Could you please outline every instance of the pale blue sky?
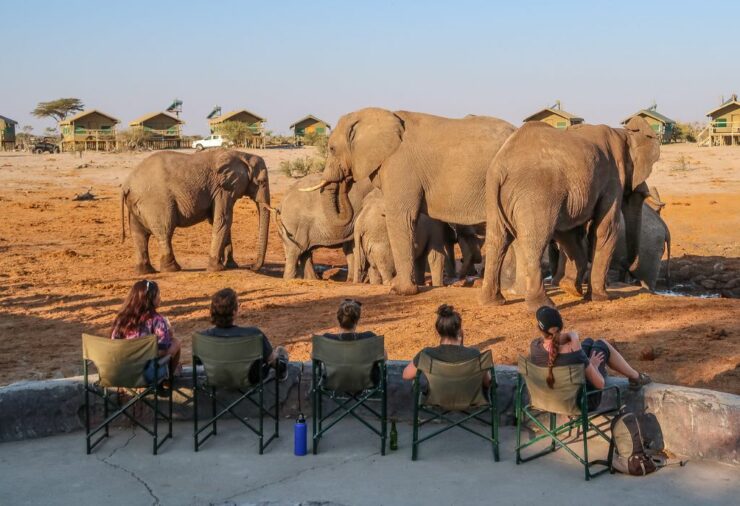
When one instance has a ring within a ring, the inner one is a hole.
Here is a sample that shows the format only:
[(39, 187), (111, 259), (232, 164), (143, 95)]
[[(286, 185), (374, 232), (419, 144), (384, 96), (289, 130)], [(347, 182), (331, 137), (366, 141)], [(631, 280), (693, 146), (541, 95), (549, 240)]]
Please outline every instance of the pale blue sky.
[(268, 129), (287, 134), (289, 124), (309, 113), (334, 123), (341, 114), (366, 106), (421, 111), (455, 117), (471, 113), (497, 116), (519, 125), (524, 117), (561, 99), (564, 109), (584, 117), (587, 122), (616, 124), (624, 117), (656, 100), (661, 113), (682, 121), (704, 120), (704, 114), (740, 87), (740, 65), (737, 58), (738, 3), (731, 1), (524, 1), (501, 4), (491, 1), (260, 1), (139, 1), (111, 2), (0, 0), (0, 21), (4, 41), (0, 61), (0, 113), (41, 130), (52, 122), (36, 120), (29, 114), (37, 102), (67, 96), (80, 97), (86, 105), (118, 117), (124, 124), (147, 112), (164, 109), (175, 96), (183, 100), (187, 133), (207, 133), (206, 115), (216, 103), (226, 111), (243, 107), (268, 118)]

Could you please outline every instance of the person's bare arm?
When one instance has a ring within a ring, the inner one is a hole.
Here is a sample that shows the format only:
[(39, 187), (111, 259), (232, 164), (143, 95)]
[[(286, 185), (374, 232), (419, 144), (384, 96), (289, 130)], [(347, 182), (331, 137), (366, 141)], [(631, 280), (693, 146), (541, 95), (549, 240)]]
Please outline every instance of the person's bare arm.
[(604, 361), (604, 354), (600, 352), (597, 352), (592, 354), (589, 365), (585, 368), (585, 374), (586, 378), (592, 385), (598, 389), (604, 388), (605, 384), (604, 378), (598, 369), (599, 365)]
[(492, 383), (492, 379), (490, 371), (486, 373), (483, 378), (483, 386), (486, 388), (490, 387), (491, 383)]
[(411, 360), (404, 369), (402, 374), (402, 378), (405, 380), (412, 380), (416, 377), (417, 368)]

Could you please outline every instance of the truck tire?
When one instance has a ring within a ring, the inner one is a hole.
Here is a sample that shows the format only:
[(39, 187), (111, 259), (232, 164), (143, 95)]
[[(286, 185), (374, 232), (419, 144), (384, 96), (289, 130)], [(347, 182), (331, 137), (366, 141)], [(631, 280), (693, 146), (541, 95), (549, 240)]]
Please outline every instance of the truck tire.
[(202, 144), (197, 144), (196, 146), (196, 150), (198, 151), (202, 151), (204, 148)]
[(34, 150), (35, 155), (36, 154), (40, 154), (44, 153), (44, 150), (40, 148), (38, 148)]

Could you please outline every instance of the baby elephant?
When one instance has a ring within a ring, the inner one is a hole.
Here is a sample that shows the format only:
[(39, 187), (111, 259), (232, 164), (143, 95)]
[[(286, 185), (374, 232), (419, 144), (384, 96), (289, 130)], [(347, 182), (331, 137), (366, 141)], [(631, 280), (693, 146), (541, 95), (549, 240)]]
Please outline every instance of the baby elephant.
[(159, 243), (161, 254), (160, 271), (180, 271), (172, 249), (172, 237), (177, 227), (188, 227), (206, 220), (213, 224), (208, 270), (215, 271), (238, 267), (234, 260), (231, 234), (234, 206), (238, 198), (247, 197), (256, 202), (259, 219), (259, 241), (257, 261), (252, 268), (257, 271), (264, 264), (269, 230), (269, 212), (270, 196), (267, 167), (261, 157), (237, 151), (220, 149), (204, 151), (190, 155), (172, 152), (161, 152), (149, 156), (131, 172), (122, 186), (121, 203), (122, 235), (125, 239), (123, 219), (127, 207), (129, 225), (135, 248), (137, 273), (143, 274), (155, 272), (149, 258), (148, 245), (150, 236), (154, 235)]
[[(357, 282), (363, 282), (365, 269), (371, 284), (389, 284), (395, 274), (395, 267), (386, 225), (385, 208), (381, 191), (376, 189), (365, 197), (361, 212), (357, 215), (354, 226), (355, 264), (353, 279)], [(414, 265), (416, 285), (423, 285), (427, 261), (431, 272), (433, 286), (443, 286), (443, 275), (445, 259), (445, 229), (447, 225), (424, 214), (420, 214), (416, 225), (414, 242), (415, 248)]]

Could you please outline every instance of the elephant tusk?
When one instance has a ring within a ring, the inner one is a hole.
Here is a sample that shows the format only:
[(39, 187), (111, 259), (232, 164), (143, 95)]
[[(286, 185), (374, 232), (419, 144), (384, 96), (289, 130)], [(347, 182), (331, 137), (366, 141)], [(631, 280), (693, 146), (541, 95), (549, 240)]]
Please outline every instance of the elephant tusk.
[(300, 191), (305, 192), (310, 192), (315, 191), (321, 189), (326, 186), (330, 183), (322, 179), (320, 183), (312, 187), (306, 188), (301, 188)]

